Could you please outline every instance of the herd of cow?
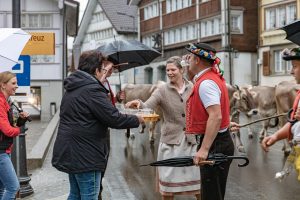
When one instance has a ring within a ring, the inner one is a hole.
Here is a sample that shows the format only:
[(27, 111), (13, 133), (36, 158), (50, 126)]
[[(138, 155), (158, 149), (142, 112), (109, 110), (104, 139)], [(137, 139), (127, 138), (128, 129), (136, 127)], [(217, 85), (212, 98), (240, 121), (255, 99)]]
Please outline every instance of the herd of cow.
[[(297, 92), (300, 88), (300, 86), (293, 81), (283, 81), (274, 87), (266, 86), (248, 86), (240, 87), (227, 84), (227, 87), (230, 99), (231, 113), (231, 120), (239, 123), (240, 112), (243, 113), (250, 122), (253, 115), (259, 115), (261, 118), (273, 116), (277, 114), (286, 113), (292, 108), (293, 102)], [(125, 93), (125, 98), (122, 103), (126, 104), (126, 103), (135, 99), (139, 99), (145, 102), (157, 88), (166, 83), (164, 82), (160, 81), (156, 84), (128, 84), (122, 89)], [(259, 135), (261, 140), (266, 136), (268, 127), (274, 127), (278, 126), (281, 127), (286, 123), (287, 117), (279, 117), (274, 120), (274, 124), (271, 124), (270, 120), (263, 121), (263, 127)], [(233, 133), (237, 149), (240, 152), (244, 154), (245, 150), (240, 137), (240, 132)], [(149, 123), (149, 139), (151, 144), (153, 144), (155, 139), (155, 130), (156, 122)], [(290, 148), (286, 140), (284, 143), (283, 150), (285, 154), (289, 154)], [(248, 137), (253, 138), (253, 132), (248, 125)], [(146, 126), (144, 124), (140, 132), (143, 133)], [(156, 108), (156, 112), (161, 115), (159, 108)]]

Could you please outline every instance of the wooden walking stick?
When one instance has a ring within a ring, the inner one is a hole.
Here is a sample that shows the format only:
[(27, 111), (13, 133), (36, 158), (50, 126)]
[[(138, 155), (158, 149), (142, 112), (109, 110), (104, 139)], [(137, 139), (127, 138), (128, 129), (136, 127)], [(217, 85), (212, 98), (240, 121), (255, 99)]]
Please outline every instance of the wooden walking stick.
[(245, 127), (258, 122), (267, 120), (279, 117), (285, 116), (289, 113), (281, 113), (283, 114), (279, 114), (272, 116), (268, 117), (259, 119), (245, 124), (243, 124), (239, 126), (240, 128)]

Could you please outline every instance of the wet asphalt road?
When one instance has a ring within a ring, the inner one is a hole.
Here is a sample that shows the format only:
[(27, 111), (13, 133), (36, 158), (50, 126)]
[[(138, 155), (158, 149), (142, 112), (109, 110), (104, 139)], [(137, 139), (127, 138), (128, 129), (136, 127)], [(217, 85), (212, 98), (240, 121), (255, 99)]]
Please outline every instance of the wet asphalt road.
[[(282, 144), (281, 142), (274, 145), (271, 149), (269, 153), (264, 153), (260, 146), (257, 134), (255, 134), (253, 139), (249, 140), (246, 135), (246, 129), (242, 129), (242, 139), (245, 146), (246, 154), (249, 157), (250, 163), (247, 167), (241, 168), (237, 167), (238, 162), (234, 160), (231, 166), (227, 187), (226, 200), (300, 200), (300, 182), (297, 181), (295, 171), (281, 182), (274, 178), (276, 172), (281, 171), (284, 164), (285, 158), (281, 150)], [(161, 199), (160, 194), (156, 191), (155, 178), (155, 167), (139, 167), (140, 164), (148, 163), (156, 160), (158, 139), (156, 141), (154, 146), (151, 146), (148, 141), (148, 133), (141, 134), (134, 128), (135, 135), (135, 139), (127, 139), (124, 134), (124, 130), (113, 130), (111, 133), (111, 151), (106, 177), (109, 189), (112, 194), (111, 199), (119, 199), (157, 200)], [(175, 200), (181, 200), (194, 199), (194, 197), (184, 196), (186, 197), (176, 197)], [(257, 133), (259, 130), (259, 126), (252, 126)], [(119, 190), (119, 194), (113, 192), (115, 187)]]
[[(108, 167), (104, 180), (104, 200), (158, 200), (162, 198), (156, 190), (155, 177), (155, 167), (139, 167), (139, 165), (151, 162), (156, 160), (158, 139), (156, 141), (154, 147), (149, 144), (147, 133), (139, 134), (137, 129), (132, 130), (137, 134), (134, 140), (125, 138), (124, 130), (112, 130), (111, 135), (111, 150)], [(267, 154), (262, 151), (256, 134), (253, 139), (249, 140), (246, 135), (246, 129), (242, 129), (243, 141), (250, 163), (246, 168), (238, 168), (236, 160), (232, 163), (228, 180), (227, 191), (225, 199), (228, 200), (300, 200), (300, 183), (296, 179), (296, 173), (294, 172), (281, 182), (281, 183), (274, 179), (275, 173), (281, 170), (284, 163), (285, 159), (281, 150), (282, 143), (275, 144)], [(68, 195), (69, 188), (68, 179), (66, 174), (58, 171), (51, 166), (51, 160), (53, 141), (42, 168), (30, 172), (32, 180), (31, 184), (35, 192), (31, 197), (24, 198), (30, 200), (66, 200)], [(187, 196), (183, 197), (175, 197), (175, 200), (191, 200), (195, 198)], [(257, 125), (253, 127), (257, 133), (259, 129)]]

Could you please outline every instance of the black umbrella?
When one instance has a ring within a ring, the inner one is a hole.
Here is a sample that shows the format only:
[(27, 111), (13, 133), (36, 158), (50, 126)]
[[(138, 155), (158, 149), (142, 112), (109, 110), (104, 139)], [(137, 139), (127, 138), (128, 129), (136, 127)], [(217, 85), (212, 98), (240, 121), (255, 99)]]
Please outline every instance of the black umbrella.
[[(103, 45), (97, 48), (97, 51), (99, 51), (109, 58), (109, 60), (113, 62), (118, 70), (118, 72), (121, 72), (128, 69), (149, 64), (150, 63), (156, 58), (162, 54), (159, 52), (147, 46), (136, 40), (114, 40), (114, 41), (106, 43)], [(130, 137), (130, 129), (127, 129), (126, 137)], [(121, 79), (119, 73), (119, 79), (121, 85)]]
[(118, 64), (117, 67), (119, 72), (132, 68), (149, 64), (150, 63), (156, 58), (161, 55), (159, 52), (147, 46), (136, 40), (115, 40), (115, 41), (107, 43), (97, 48), (97, 51), (99, 51), (110, 58), (108, 59), (115, 63), (113, 64)]
[(293, 22), (279, 29), (281, 29), (285, 31), (287, 36), (286, 35), (286, 39), (287, 39), (294, 43), (298, 45), (300, 45), (300, 20)]
[[(193, 156), (185, 156), (183, 157), (179, 157), (162, 160), (154, 162), (148, 164), (142, 165), (140, 166), (159, 166), (178, 167), (193, 166), (194, 164), (193, 160)], [(245, 160), (245, 163), (241, 164), (238, 164), (239, 167), (244, 167), (248, 165), (249, 164), (249, 160), (247, 157), (243, 156), (228, 156), (221, 153), (218, 153), (214, 154), (209, 154), (209, 155), (206, 161), (202, 161), (201, 164), (206, 165), (204, 164), (213, 165), (218, 165), (229, 160), (236, 159), (241, 159)]]

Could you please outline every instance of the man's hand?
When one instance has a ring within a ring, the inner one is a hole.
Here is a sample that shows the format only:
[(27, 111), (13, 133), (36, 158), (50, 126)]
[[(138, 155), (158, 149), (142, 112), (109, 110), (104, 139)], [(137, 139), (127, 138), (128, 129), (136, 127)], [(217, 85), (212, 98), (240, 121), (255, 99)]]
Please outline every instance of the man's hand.
[(235, 122), (230, 122), (230, 130), (229, 128), (230, 132), (235, 132), (239, 131), (240, 127), (240, 124), (239, 124)]
[(193, 161), (194, 159), (194, 163), (196, 166), (200, 166), (201, 165), (200, 162), (205, 161), (207, 159), (208, 155), (208, 150), (207, 150), (200, 148), (199, 150), (195, 155)]
[(269, 146), (272, 146), (275, 142), (276, 144), (277, 139), (276, 135), (272, 134), (274, 135), (269, 136), (264, 138), (261, 144), (263, 149), (264, 149), (265, 152), (268, 152), (269, 150)]

